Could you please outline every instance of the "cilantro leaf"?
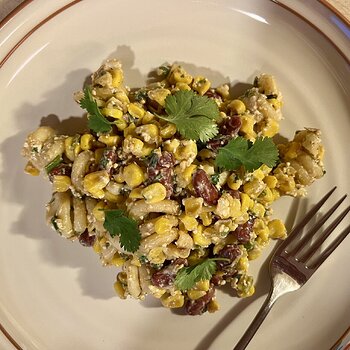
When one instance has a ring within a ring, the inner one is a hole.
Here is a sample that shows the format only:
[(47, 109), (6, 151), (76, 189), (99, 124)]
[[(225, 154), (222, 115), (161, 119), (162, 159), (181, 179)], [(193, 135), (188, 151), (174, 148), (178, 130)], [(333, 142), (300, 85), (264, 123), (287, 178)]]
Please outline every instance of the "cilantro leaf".
[(105, 220), (103, 225), (106, 230), (110, 233), (111, 237), (119, 236), (120, 240), (120, 244), (122, 248), (129, 252), (135, 252), (139, 247), (141, 239), (141, 235), (136, 221), (130, 218), (126, 217), (122, 210), (105, 210)]
[(92, 130), (97, 133), (109, 133), (112, 129), (111, 123), (103, 116), (98, 107), (96, 102), (93, 98), (90, 85), (84, 88), (84, 97), (79, 101), (81, 108), (85, 109), (88, 113), (88, 127)]
[(278, 160), (278, 150), (271, 138), (265, 137), (258, 137), (254, 143), (253, 143), (239, 136), (230, 141), (226, 146), (219, 148), (219, 150), (216, 159), (216, 166), (228, 170), (235, 170), (242, 166), (249, 172), (259, 168), (263, 163), (270, 167), (274, 167)]
[(168, 121), (174, 124), (181, 135), (183, 137), (187, 139), (198, 140), (206, 142), (218, 134), (218, 128), (216, 121), (219, 116), (219, 110), (217, 104), (212, 100), (205, 96), (200, 96), (192, 91), (183, 91), (181, 90), (172, 95), (167, 96), (165, 103), (165, 110), (168, 115), (157, 116), (160, 118)]
[(177, 274), (175, 278), (175, 285), (179, 290), (183, 291), (191, 289), (196, 283), (202, 280), (210, 280), (213, 274), (216, 272), (217, 266), (215, 260), (222, 260), (229, 261), (228, 259), (222, 258), (209, 258), (195, 265), (181, 268)]

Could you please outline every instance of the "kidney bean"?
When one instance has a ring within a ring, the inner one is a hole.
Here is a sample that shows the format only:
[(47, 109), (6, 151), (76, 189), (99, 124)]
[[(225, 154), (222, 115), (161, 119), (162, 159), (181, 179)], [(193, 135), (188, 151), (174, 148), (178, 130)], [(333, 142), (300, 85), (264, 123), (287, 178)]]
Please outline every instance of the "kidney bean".
[(96, 237), (95, 235), (90, 235), (88, 231), (87, 230), (80, 234), (79, 239), (80, 244), (87, 247), (90, 247), (94, 245)]
[(234, 190), (230, 189), (226, 191), (234, 198), (240, 200), (240, 191), (238, 190)]
[(218, 252), (218, 257), (227, 259), (230, 261), (222, 261), (220, 260), (216, 261), (217, 264), (219, 268), (222, 268), (231, 264), (235, 259), (241, 255), (241, 252), (237, 244), (230, 244), (228, 245), (227, 245)]
[(228, 142), (230, 138), (226, 135), (224, 135), (212, 139), (207, 142), (206, 147), (211, 150), (215, 152), (219, 149), (218, 148), (225, 146)]
[(156, 272), (152, 275), (151, 280), (152, 284), (161, 288), (169, 287), (169, 286), (173, 285), (177, 272), (183, 267), (188, 265), (187, 260), (188, 259), (179, 258), (175, 260), (171, 263), (171, 264), (164, 268)]
[(204, 170), (200, 169), (198, 169), (195, 173), (193, 177), (193, 185), (197, 196), (202, 197), (207, 204), (211, 205), (215, 205), (217, 202), (219, 198), (219, 193), (217, 189), (213, 184)]
[(185, 309), (187, 314), (190, 315), (200, 315), (204, 313), (207, 309), (208, 304), (212, 299), (214, 297), (215, 291), (214, 287), (212, 286), (206, 294), (200, 298), (195, 300), (189, 300), (186, 302)]
[(101, 158), (99, 162), (98, 169), (101, 170), (106, 170), (110, 173), (112, 172), (113, 166), (117, 161), (118, 158), (116, 150), (112, 149), (113, 148), (108, 148), (103, 151)]
[(48, 175), (51, 182), (53, 181), (53, 177), (57, 175), (63, 175), (70, 176), (71, 174), (71, 165), (70, 165), (62, 163), (56, 167), (51, 170)]
[(252, 238), (251, 235), (253, 231), (254, 219), (252, 218), (250, 218), (246, 223), (238, 225), (238, 226), (234, 232), (234, 233), (237, 237), (238, 241), (241, 243), (248, 243), (251, 239)]
[(221, 101), (222, 101), (222, 97), (214, 90), (212, 89), (210, 89), (203, 95), (206, 96), (209, 98), (217, 99)]
[(158, 160), (157, 164), (157, 168), (159, 169), (164, 168), (171, 168), (173, 167), (175, 162), (174, 157), (174, 156), (172, 153), (165, 151), (164, 150)]
[(232, 137), (237, 135), (237, 134), (241, 127), (242, 123), (241, 119), (239, 116), (235, 115), (231, 117), (230, 117), (223, 122), (220, 126), (220, 133), (224, 135), (228, 135)]

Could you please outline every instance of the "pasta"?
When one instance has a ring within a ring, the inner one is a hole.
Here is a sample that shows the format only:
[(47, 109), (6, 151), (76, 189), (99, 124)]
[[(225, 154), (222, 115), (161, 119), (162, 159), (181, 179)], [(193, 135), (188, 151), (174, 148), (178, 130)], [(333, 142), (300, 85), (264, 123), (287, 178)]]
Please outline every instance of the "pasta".
[[(282, 221), (272, 217), (271, 204), (282, 195), (306, 196), (306, 187), (324, 175), (323, 157), (324, 151), (319, 130), (309, 128), (296, 132), (293, 140), (277, 146), (280, 158), (276, 165), (269, 166), (262, 162), (250, 172), (239, 164), (235, 170), (219, 168), (216, 162), (218, 151), (237, 138), (250, 147), (256, 142), (275, 136), (279, 131), (279, 124), (282, 119), (282, 96), (273, 77), (263, 73), (255, 79), (254, 85), (241, 96), (231, 99), (227, 83), (214, 89), (206, 76), (193, 77), (177, 64), (161, 66), (158, 70), (159, 80), (145, 87), (133, 90), (125, 86), (122, 65), (118, 60), (112, 59), (105, 62), (92, 76), (91, 97), (105, 131), (96, 133), (92, 128), (84, 134), (72, 136), (58, 135), (49, 127), (41, 127), (27, 136), (22, 153), (28, 162), (24, 170), (33, 176), (45, 172), (53, 185), (52, 199), (47, 205), (47, 222), (62, 236), (93, 248), (100, 258), (103, 265), (119, 267), (114, 287), (116, 292), (123, 299), (129, 296), (142, 300), (147, 294), (154, 295), (167, 308), (185, 307), (188, 314), (193, 315), (217, 311), (219, 307), (215, 294), (216, 288), (229, 283), (239, 297), (248, 297), (254, 293), (254, 282), (249, 273), (249, 261), (258, 258), (271, 239), (284, 239), (288, 233)], [(169, 98), (179, 92), (193, 92), (194, 99), (199, 96), (215, 102), (218, 113), (214, 130), (219, 130), (205, 141), (184, 137), (178, 125), (159, 117), (169, 110)], [(123, 232), (113, 233), (106, 224), (109, 211), (137, 223), (141, 241), (134, 251), (126, 249), (122, 237)], [(194, 281), (190, 287), (180, 287), (179, 276), (204, 262), (213, 263), (211, 273)], [(73, 96), (80, 104), (87, 91), (79, 91)]]

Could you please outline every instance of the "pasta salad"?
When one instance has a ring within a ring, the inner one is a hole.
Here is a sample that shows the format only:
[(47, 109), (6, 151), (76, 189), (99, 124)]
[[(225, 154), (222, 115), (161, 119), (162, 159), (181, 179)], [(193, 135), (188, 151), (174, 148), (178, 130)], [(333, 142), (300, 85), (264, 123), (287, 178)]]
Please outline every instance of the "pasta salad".
[(27, 136), (22, 152), (28, 161), (24, 172), (33, 175), (44, 174), (52, 184), (53, 191), (51, 200), (47, 205), (47, 222), (56, 232), (65, 238), (78, 241), (98, 254), (103, 265), (119, 267), (114, 287), (119, 298), (145, 299), (146, 294), (158, 298), (166, 308), (184, 308), (187, 314), (195, 315), (220, 309), (215, 294), (217, 287), (230, 285), (239, 297), (250, 297), (254, 292), (254, 281), (249, 272), (249, 261), (258, 258), (271, 239), (284, 239), (287, 235), (283, 221), (272, 217), (271, 204), (281, 196), (304, 196), (309, 185), (324, 175), (323, 157), (324, 151), (319, 130), (309, 128), (296, 132), (293, 140), (277, 145), (272, 139), (279, 131), (279, 124), (282, 118), (282, 96), (272, 75), (262, 74), (256, 77), (251, 87), (242, 96), (231, 98), (228, 83), (214, 88), (205, 76), (191, 76), (180, 64), (162, 65), (157, 69), (158, 81), (141, 88), (131, 89), (125, 85), (122, 65), (116, 58), (107, 61), (91, 76), (91, 83), (73, 96), (88, 115), (87, 133), (71, 135), (58, 135), (52, 127), (42, 126)]

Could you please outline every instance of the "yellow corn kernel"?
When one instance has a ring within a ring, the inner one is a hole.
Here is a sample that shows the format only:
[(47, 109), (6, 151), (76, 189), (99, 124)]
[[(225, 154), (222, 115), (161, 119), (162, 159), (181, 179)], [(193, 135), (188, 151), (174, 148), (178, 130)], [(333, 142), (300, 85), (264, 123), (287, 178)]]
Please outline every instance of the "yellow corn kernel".
[(228, 84), (223, 84), (219, 86), (216, 89), (216, 91), (224, 100), (228, 98), (230, 94), (229, 89), (230, 91), (230, 89)]
[(209, 290), (210, 286), (210, 281), (208, 280), (202, 280), (197, 282), (194, 288), (196, 290), (205, 291), (205, 292)]
[(128, 113), (133, 117), (138, 119), (143, 118), (146, 112), (142, 107), (140, 104), (134, 103), (130, 103), (128, 107)]
[(184, 304), (184, 296), (180, 293), (182, 292), (177, 291), (174, 295), (170, 295), (169, 293), (164, 294), (161, 298), (161, 301), (164, 307), (169, 308), (181, 308)]
[(129, 98), (125, 90), (121, 89), (118, 89), (115, 93), (114, 95), (117, 100), (121, 101), (121, 102), (126, 104), (130, 102), (129, 99)]
[(166, 290), (162, 288), (154, 286), (155, 285), (149, 285), (148, 287), (150, 292), (155, 298), (160, 299), (166, 292)]
[(107, 116), (115, 119), (122, 120), (123, 118), (123, 113), (120, 109), (116, 108), (106, 108), (106, 107), (102, 109), (101, 112), (104, 116)]
[(272, 175), (269, 175), (265, 177), (263, 181), (265, 182), (270, 189), (272, 189), (276, 187), (278, 181), (276, 177)]
[(210, 81), (206, 78), (202, 76), (198, 76), (196, 77), (195, 77), (192, 83), (192, 86), (193, 90), (197, 91), (200, 95), (204, 95), (209, 89), (211, 85)]
[(231, 110), (234, 114), (242, 114), (246, 111), (246, 107), (244, 103), (240, 100), (239, 99), (235, 99), (228, 104), (227, 108)]
[(276, 109), (276, 110), (281, 108), (283, 104), (282, 101), (281, 101), (277, 99), (273, 98), (271, 99), (266, 100)]
[(118, 183), (121, 184), (125, 182), (123, 172), (119, 172), (113, 176), (114, 180)]
[(170, 90), (163, 88), (156, 88), (158, 89), (150, 90), (148, 93), (148, 95), (150, 99), (156, 101), (159, 105), (164, 107), (165, 105), (165, 100), (167, 96), (171, 94)]
[(266, 125), (266, 126), (263, 127), (262, 131), (262, 135), (268, 137), (272, 137), (278, 133), (279, 131), (279, 122), (273, 119), (269, 119)]
[(156, 221), (154, 225), (155, 232), (160, 235), (167, 234), (172, 227), (174, 226), (172, 222), (166, 217), (165, 216), (161, 216), (161, 217), (156, 219)]
[(124, 285), (128, 284), (127, 283), (127, 279), (128, 277), (126, 273), (127, 272), (121, 271), (123, 272), (119, 272), (117, 275), (117, 280), (121, 282)]
[(175, 158), (180, 161), (183, 160), (187, 160), (191, 157), (195, 157), (197, 154), (197, 147), (196, 142), (195, 142), (192, 140), (186, 140), (181, 142), (183, 143), (178, 147), (174, 153)]
[(199, 216), (202, 221), (203, 225), (206, 226), (207, 226), (211, 225), (212, 221), (212, 214), (209, 212), (204, 212), (199, 215)]
[(115, 254), (111, 260), (110, 259), (110, 264), (118, 267), (123, 266), (124, 262), (125, 264), (125, 259), (120, 256), (119, 253), (115, 253)]
[(253, 176), (257, 179), (259, 180), (263, 180), (265, 176), (265, 175), (261, 169), (259, 169), (261, 168), (257, 169), (253, 172)]
[(190, 182), (192, 178), (192, 176), (198, 165), (192, 164), (185, 168), (185, 169), (182, 174), (182, 176), (186, 182)]
[(53, 179), (53, 191), (56, 192), (65, 192), (70, 188), (71, 184), (71, 179), (69, 176), (61, 175), (55, 175)]
[(99, 137), (98, 140), (99, 141), (110, 147), (115, 146), (119, 144), (121, 140), (121, 137), (117, 135), (103, 135)]
[(202, 209), (203, 205), (203, 199), (201, 198), (187, 198), (183, 199), (183, 204), (185, 207), (185, 213), (190, 216), (197, 217), (200, 213)]
[(259, 256), (260, 258), (261, 252), (261, 248), (259, 246), (255, 245), (255, 247), (248, 252), (248, 259), (250, 260), (254, 260), (258, 258)]
[(253, 207), (254, 203), (254, 201), (245, 193), (240, 193), (241, 201), (241, 210), (242, 212), (246, 212)]
[(203, 233), (203, 226), (201, 225), (199, 225), (197, 229), (193, 232), (192, 236), (193, 238), (194, 244), (198, 245), (202, 247), (206, 247), (210, 245), (211, 243), (211, 239), (204, 236)]
[(136, 136), (135, 131), (136, 127), (134, 123), (131, 123), (124, 129), (123, 134), (125, 138), (128, 136)]
[(117, 280), (114, 284), (114, 289), (117, 295), (122, 299), (126, 299), (125, 290), (121, 282)]
[(227, 178), (227, 185), (228, 185), (230, 189), (234, 190), (238, 190), (241, 186), (242, 184), (242, 180), (236, 178), (238, 177), (233, 173)]
[(184, 226), (187, 231), (194, 231), (198, 227), (198, 223), (196, 219), (194, 217), (184, 214), (183, 213), (180, 217), (180, 221), (182, 222)]
[(74, 137), (70, 136), (65, 139), (65, 153), (68, 159), (69, 159), (72, 161), (74, 161), (75, 157), (80, 153), (81, 149), (79, 141), (79, 137), (75, 136)]
[(142, 184), (142, 183), (145, 179), (145, 177), (144, 173), (141, 168), (141, 167), (134, 163), (133, 163), (126, 166), (123, 171), (123, 178), (124, 180), (130, 188), (134, 188), (137, 187)]
[(174, 153), (180, 145), (180, 141), (177, 139), (172, 139), (174, 140), (169, 141), (171, 140), (166, 141), (164, 145), (164, 150), (165, 150), (171, 153)]
[(270, 188), (268, 187), (267, 186), (259, 197), (258, 200), (264, 203), (270, 203), (274, 201), (274, 196)]
[(209, 313), (213, 313), (219, 310), (220, 308), (220, 306), (216, 299), (212, 299), (208, 304), (207, 306), (207, 310)]
[(98, 239), (96, 239), (93, 245), (93, 249), (95, 253), (100, 254), (102, 252), (102, 248)]
[(102, 222), (104, 222), (105, 218), (105, 214), (104, 210), (106, 207), (105, 203), (103, 201), (99, 201), (95, 206), (93, 209), (92, 213), (96, 220)]
[(119, 87), (123, 82), (124, 76), (123, 78), (123, 73), (122, 69), (118, 68), (116, 68), (111, 71), (112, 77), (112, 86), (115, 87)]
[(147, 111), (143, 117), (142, 120), (142, 124), (149, 124), (154, 119), (154, 115), (148, 111)]
[(119, 131), (124, 131), (127, 127), (128, 126), (127, 122), (123, 119), (117, 119), (114, 123), (117, 127)]
[(175, 125), (171, 123), (169, 123), (160, 130), (160, 136), (165, 139), (172, 138), (170, 137), (174, 136), (177, 130)]
[(192, 81), (192, 76), (187, 73), (182, 66), (175, 66), (171, 71), (169, 75), (168, 79), (171, 84), (181, 83), (190, 84)]
[(213, 158), (214, 153), (210, 150), (205, 148), (203, 149), (198, 152), (198, 156), (202, 159), (206, 159)]
[(86, 175), (83, 180), (83, 184), (84, 190), (90, 193), (93, 197), (98, 198), (102, 198), (104, 197), (104, 193), (103, 189), (107, 186), (108, 182), (110, 181), (109, 174), (106, 170), (100, 170), (102, 171), (97, 171)]
[(187, 293), (188, 298), (192, 300), (196, 300), (204, 296), (205, 294), (206, 296), (206, 292), (204, 291), (199, 290), (195, 290), (191, 289), (192, 290), (188, 290)]
[(137, 157), (142, 157), (142, 151), (144, 144), (144, 142), (137, 138), (129, 136), (127, 136), (123, 141), (123, 151), (126, 153), (130, 153), (136, 156)]
[(249, 265), (249, 261), (247, 256), (244, 256), (240, 258), (237, 263), (237, 269), (240, 271), (248, 271)]
[(140, 187), (132, 189), (130, 193), (129, 194), (129, 198), (132, 199), (141, 199), (143, 198), (142, 193), (143, 188)]
[(26, 173), (33, 176), (38, 176), (40, 174), (40, 170), (35, 167), (30, 161), (28, 161), (24, 169), (25, 173)]
[(84, 134), (83, 136), (82, 134), (80, 141), (80, 145), (82, 150), (89, 150), (91, 149), (93, 144), (95, 140), (95, 138), (90, 134)]
[(103, 155), (104, 151), (104, 149), (103, 148), (99, 148), (95, 150), (94, 155), (94, 156), (96, 163), (99, 163)]
[(242, 275), (244, 276), (241, 276), (237, 284), (237, 292), (238, 296), (242, 298), (252, 296), (250, 295), (254, 294), (255, 290), (253, 283), (253, 279), (252, 277), (247, 275)]
[(269, 235), (269, 237), (276, 239), (285, 239), (287, 236), (287, 231), (284, 224), (281, 220), (277, 219), (274, 219), (268, 223), (268, 228), (270, 232)]
[(257, 241), (262, 247), (266, 245), (268, 243), (269, 239), (269, 231), (268, 227), (265, 226), (265, 227), (259, 229), (255, 229), (255, 232), (257, 235), (258, 236)]
[(158, 125), (152, 124), (144, 124), (146, 125), (142, 125), (136, 128), (135, 132), (139, 135), (140, 135), (143, 140), (147, 143), (157, 143), (159, 138), (159, 130), (157, 126)]
[(179, 90), (188, 91), (192, 90), (191, 89), (191, 87), (187, 84), (182, 82), (178, 82), (177, 84), (176, 82), (175, 89)]
[(147, 203), (156, 203), (161, 201), (165, 199), (166, 197), (166, 191), (167, 193), (165, 186), (160, 183), (153, 183), (142, 190), (142, 195)]
[(252, 209), (252, 211), (255, 215), (256, 216), (260, 218), (262, 218), (264, 216), (265, 212), (265, 207), (260, 203), (255, 203)]
[(151, 249), (147, 256), (150, 262), (154, 264), (162, 264), (165, 260), (166, 257), (163, 251), (163, 248), (161, 247), (156, 247), (152, 249)]
[(125, 197), (122, 195), (117, 195), (112, 193), (108, 191), (105, 191), (104, 199), (107, 201), (114, 203), (121, 203), (125, 201)]
[(244, 192), (250, 196), (252, 198), (257, 198), (262, 192), (265, 189), (266, 185), (264, 182), (255, 178), (249, 182), (245, 183), (243, 186)]
[(299, 155), (301, 147), (301, 144), (297, 142), (291, 141), (293, 142), (290, 142), (287, 148), (287, 150), (285, 154), (284, 155), (286, 160), (290, 160), (295, 158)]
[(240, 130), (242, 132), (246, 134), (248, 138), (256, 138), (256, 134), (254, 130), (255, 119), (254, 116), (250, 115), (243, 115), (241, 118), (242, 124)]

